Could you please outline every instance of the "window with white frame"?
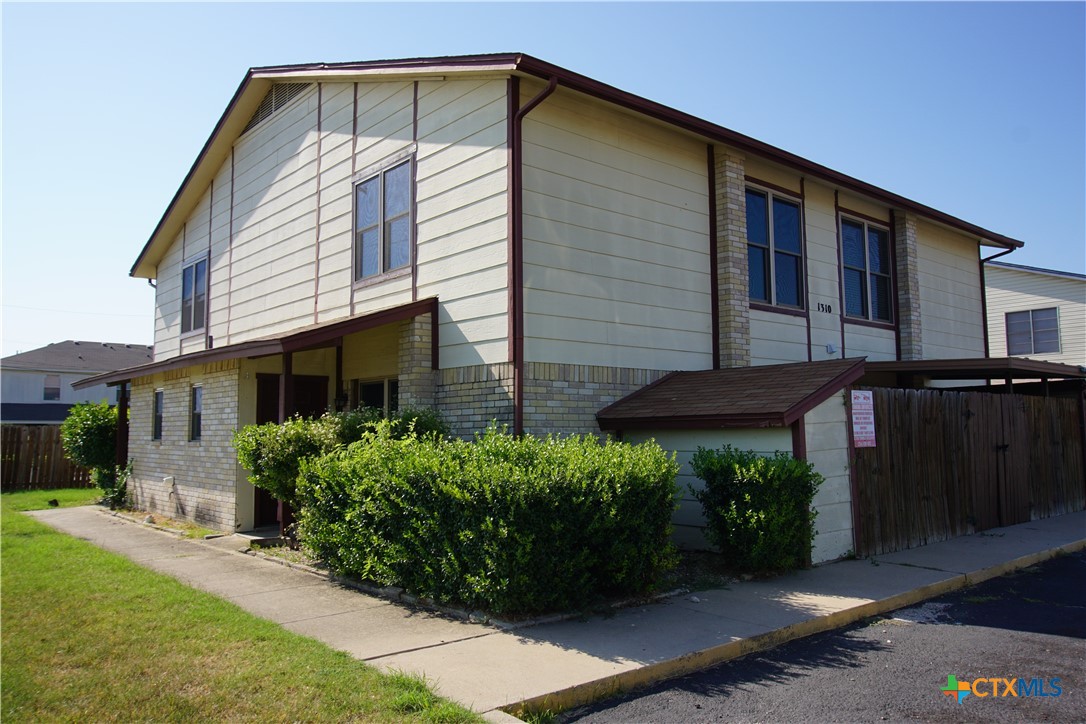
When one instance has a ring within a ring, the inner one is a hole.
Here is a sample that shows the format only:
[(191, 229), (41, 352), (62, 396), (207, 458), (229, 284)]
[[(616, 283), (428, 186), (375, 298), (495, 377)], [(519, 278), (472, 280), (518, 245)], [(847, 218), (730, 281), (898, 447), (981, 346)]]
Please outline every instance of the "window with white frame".
[(161, 440), (163, 433), (163, 418), (164, 396), (164, 390), (159, 389), (154, 392), (153, 400), (152, 421), (152, 440)]
[(1060, 349), (1058, 309), (1054, 307), (1041, 309), (1006, 313), (1007, 355), (1028, 355), (1046, 353), (1059, 353)]
[(367, 407), (381, 410), (385, 416), (398, 411), (398, 380), (393, 378), (378, 380), (354, 380), (354, 407), (359, 408)]
[(771, 192), (748, 187), (746, 196), (749, 296), (751, 301), (800, 309), (805, 306), (800, 203)]
[(849, 317), (889, 323), (893, 320), (892, 303), (893, 285), (889, 238), (889, 231), (866, 221), (841, 217), (841, 228), (845, 313)]
[(412, 160), (408, 157), (355, 184), (355, 280), (363, 280), (409, 266), (412, 256)]
[(43, 401), (59, 401), (61, 396), (60, 381), (60, 375), (50, 374), (45, 376), (43, 395)]
[(191, 391), (190, 418), (190, 430), (189, 439), (196, 442), (202, 438), (202, 386), (192, 386)]
[(182, 274), (181, 328), (183, 334), (203, 329), (205, 325), (207, 292), (207, 259), (203, 258), (190, 263), (183, 267)]

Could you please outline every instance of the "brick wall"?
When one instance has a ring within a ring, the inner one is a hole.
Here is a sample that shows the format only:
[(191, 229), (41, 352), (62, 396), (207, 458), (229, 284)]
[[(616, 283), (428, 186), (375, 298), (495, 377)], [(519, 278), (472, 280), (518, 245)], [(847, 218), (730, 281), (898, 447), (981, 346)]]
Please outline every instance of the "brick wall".
[(749, 286), (747, 253), (744, 158), (717, 148), (716, 158), (716, 211), (720, 364), (722, 368), (749, 366), (751, 358), (750, 341)]
[(454, 435), (462, 437), (470, 437), (476, 432), (483, 430), (491, 420), (512, 427), (513, 423), (513, 367), (511, 362), (491, 365), (479, 365), (441, 370), (438, 374), (438, 384), (435, 396), (437, 407), (450, 426)]
[[(133, 463), (133, 476), (129, 483), (129, 490), (138, 508), (193, 522), (218, 530), (234, 531), (236, 523), (236, 453), (231, 443), (238, 417), (238, 365), (236, 359), (174, 371), (134, 380), (132, 390), (129, 456)], [(197, 384), (204, 390), (200, 440), (190, 440), (190, 412), (192, 389)], [(152, 441), (152, 413), (154, 393), (158, 388), (164, 390), (162, 440)], [(172, 484), (165, 479), (172, 475)]]
[(917, 229), (917, 219), (915, 215), (896, 211), (894, 218), (894, 238), (896, 258), (897, 298), (901, 360), (918, 360), (923, 358), (922, 333), (920, 300)]
[(564, 434), (600, 433), (595, 415), (601, 409), (667, 374), (667, 371), (566, 364), (540, 363), (525, 363), (524, 418), (525, 432), (537, 434), (557, 433)]
[(431, 352), (432, 326), (430, 315), (425, 314), (400, 322), (398, 364), (399, 404), (401, 408), (410, 407), (422, 408), (435, 406), (435, 386), (437, 374), (432, 368)]

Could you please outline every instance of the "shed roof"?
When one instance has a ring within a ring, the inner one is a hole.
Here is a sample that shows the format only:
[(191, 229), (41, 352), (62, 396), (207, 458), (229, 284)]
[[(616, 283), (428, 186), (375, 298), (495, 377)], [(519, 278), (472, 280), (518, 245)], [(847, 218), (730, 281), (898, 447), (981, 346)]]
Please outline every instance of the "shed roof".
[(597, 420), (602, 430), (770, 427), (790, 425), (819, 404), (863, 375), (864, 358), (849, 359), (688, 372), (674, 372), (597, 412)]
[(0, 359), (0, 367), (8, 369), (95, 373), (143, 364), (152, 359), (152, 347), (148, 345), (122, 343), (67, 340)]
[(341, 63), (317, 63), (261, 67), (249, 69), (131, 269), (131, 277), (155, 278), (157, 265), (222, 163), (229, 157), (230, 150), (273, 84), (289, 82), (338, 81), (344, 82), (371, 79), (430, 79), (458, 75), (505, 73), (556, 81), (558, 86), (603, 100), (693, 133), (712, 142), (724, 144), (786, 166), (838, 188), (850, 190), (973, 236), (982, 244), (1013, 249), (1023, 246), (1021, 241), (999, 234), (722, 126), (622, 90), (523, 53), (498, 53), (494, 54), (384, 60)]

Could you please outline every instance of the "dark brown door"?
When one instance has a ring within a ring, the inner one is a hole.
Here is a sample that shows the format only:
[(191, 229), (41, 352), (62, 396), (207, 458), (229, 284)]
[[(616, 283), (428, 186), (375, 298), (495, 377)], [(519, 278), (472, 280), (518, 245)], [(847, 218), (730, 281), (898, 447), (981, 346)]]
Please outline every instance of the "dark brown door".
[[(315, 417), (321, 415), (327, 408), (327, 396), (328, 378), (324, 376), (316, 376), (294, 375), (295, 408), (291, 414), (299, 414), (305, 417)], [(256, 423), (278, 422), (279, 402), (279, 383), (280, 375), (259, 373), (257, 377), (257, 402)], [(260, 488), (255, 489), (254, 522), (255, 527), (274, 525), (278, 522), (278, 504), (271, 494)]]

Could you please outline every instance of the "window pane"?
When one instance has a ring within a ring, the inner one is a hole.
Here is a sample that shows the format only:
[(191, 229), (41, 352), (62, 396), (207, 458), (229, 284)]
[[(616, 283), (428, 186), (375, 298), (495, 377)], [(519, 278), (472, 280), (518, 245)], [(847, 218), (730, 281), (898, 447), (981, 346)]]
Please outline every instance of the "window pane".
[(375, 382), (359, 383), (358, 388), (358, 392), (359, 406), (375, 408), (383, 410), (385, 405), (384, 392), (384, 382)]
[(845, 268), (844, 273), (846, 315), (867, 318), (867, 307), (865, 286), (864, 282), (865, 274), (860, 271)]
[(891, 293), (890, 278), (887, 276), (871, 274), (870, 278), (871, 286), (871, 295), (872, 317), (874, 319), (885, 321), (891, 321)]
[(410, 199), (410, 163), (406, 162), (385, 173), (385, 198), (384, 209), (385, 219), (407, 213), (409, 209)]
[(780, 251), (789, 251), (797, 254), (801, 254), (800, 227), (800, 211), (798, 205), (784, 201), (775, 198), (773, 202), (773, 227), (774, 231), (773, 240), (774, 249)]
[(43, 401), (60, 401), (60, 379), (59, 375), (46, 375), (44, 384), (43, 397)]
[(766, 195), (755, 191), (747, 190), (746, 195), (747, 237), (749, 243), (767, 247), (769, 243), (768, 236), (767, 209)]
[(1005, 314), (1007, 337), (1007, 355), (1025, 355), (1032, 354), (1032, 341), (1030, 311), (1009, 313)]
[(183, 268), (182, 279), (181, 331), (183, 333), (191, 331), (192, 327), (193, 280), (193, 271), (192, 267)]
[(357, 231), (377, 226), (379, 222), (378, 214), (379, 208), (379, 180), (375, 178), (358, 185), (356, 192), (356, 215)]
[(863, 226), (853, 222), (842, 220), (842, 246), (844, 265), (860, 269), (865, 269)]
[(1050, 309), (1036, 310), (1032, 312), (1033, 336), (1033, 353), (1056, 353), (1060, 352), (1057, 308)]
[(750, 299), (768, 302), (768, 251), (762, 247), (748, 245), (748, 267), (749, 293)]
[(190, 437), (193, 441), (201, 438), (202, 404), (202, 387), (192, 387)]
[(364, 277), (378, 274), (379, 270), (378, 246), (379, 234), (377, 228), (360, 233), (359, 250), (359, 276)]
[(206, 307), (206, 273), (207, 261), (201, 261), (194, 265), (194, 279), (193, 315), (192, 328), (195, 329), (204, 328)]
[(410, 260), (410, 225), (408, 216), (402, 216), (386, 223), (385, 234), (385, 257), (388, 269), (396, 269), (407, 265)]
[(891, 274), (888, 236), (888, 232), (868, 227), (868, 250), (870, 267), (869, 271), (887, 275)]
[(388, 381), (388, 408), (390, 413), (398, 411), (398, 379), (393, 379)]
[(153, 415), (153, 422), (152, 439), (159, 440), (162, 436), (163, 404), (163, 400), (164, 392), (160, 390), (154, 392)]
[(775, 255), (775, 278), (776, 304), (801, 307), (802, 286), (801, 279), (801, 257), (790, 254), (779, 253)]

